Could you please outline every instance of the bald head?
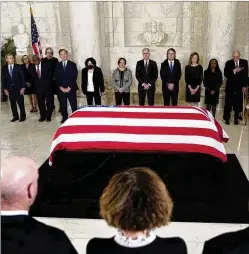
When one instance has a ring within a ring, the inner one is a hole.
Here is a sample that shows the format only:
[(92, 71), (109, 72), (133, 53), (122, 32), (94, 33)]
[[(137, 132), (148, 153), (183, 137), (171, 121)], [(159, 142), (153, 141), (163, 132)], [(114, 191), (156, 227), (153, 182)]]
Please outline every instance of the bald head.
[(240, 58), (240, 51), (238, 50), (234, 50), (232, 56), (234, 61), (237, 62)]
[(1, 166), (1, 196), (2, 206), (7, 205), (9, 206), (18, 204), (18, 205), (22, 206), (22, 209), (27, 208), (34, 202), (37, 192), (38, 168), (35, 162), (29, 158), (25, 157), (13, 156), (6, 159)]

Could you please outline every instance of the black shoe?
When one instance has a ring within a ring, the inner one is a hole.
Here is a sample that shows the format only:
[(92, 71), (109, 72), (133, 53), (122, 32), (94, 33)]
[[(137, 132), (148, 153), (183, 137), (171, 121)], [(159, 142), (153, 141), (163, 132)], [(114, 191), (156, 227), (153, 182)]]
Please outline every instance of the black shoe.
[(243, 121), (243, 117), (241, 116), (240, 116), (237, 118), (241, 121)]
[(39, 122), (44, 122), (45, 120), (45, 118), (41, 118), (40, 117)]
[(47, 117), (46, 121), (49, 122), (51, 122), (51, 117)]
[(19, 122), (22, 122), (26, 120), (26, 117), (22, 117), (24, 118), (20, 118)]
[(15, 117), (10, 121), (13, 122), (18, 121), (20, 119)]
[(225, 123), (226, 125), (230, 125), (230, 124), (229, 120), (226, 120)]
[(238, 125), (239, 124), (238, 120), (234, 120), (234, 125)]

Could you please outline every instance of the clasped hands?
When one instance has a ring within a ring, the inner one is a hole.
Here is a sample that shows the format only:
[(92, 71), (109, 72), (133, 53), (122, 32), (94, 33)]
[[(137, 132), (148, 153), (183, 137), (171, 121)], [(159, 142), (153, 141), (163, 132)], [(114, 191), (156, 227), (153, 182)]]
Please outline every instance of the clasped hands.
[(150, 88), (150, 84), (147, 84), (143, 83), (143, 85), (142, 85), (144, 89), (148, 90)]
[(193, 95), (198, 91), (199, 87), (196, 87), (194, 90), (191, 86), (189, 87), (191, 95)]
[(60, 87), (60, 89), (63, 93), (67, 93), (72, 89), (70, 87), (64, 88), (65, 87)]
[(171, 83), (166, 84), (168, 85), (168, 89), (171, 91), (173, 91), (174, 87), (174, 85), (175, 84)]

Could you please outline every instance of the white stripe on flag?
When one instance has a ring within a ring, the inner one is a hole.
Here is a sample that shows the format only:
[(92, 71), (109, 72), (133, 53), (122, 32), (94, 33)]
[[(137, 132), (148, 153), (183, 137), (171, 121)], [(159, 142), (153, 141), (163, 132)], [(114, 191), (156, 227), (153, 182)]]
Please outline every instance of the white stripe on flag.
[(139, 135), (135, 134), (128, 134), (106, 133), (83, 133), (85, 134), (78, 133), (73, 134), (63, 134), (57, 137), (52, 143), (51, 149), (50, 153), (52, 153), (57, 144), (61, 142), (69, 142), (67, 143), (76, 142), (95, 142), (99, 141), (106, 142), (119, 142), (142, 143), (146, 143), (169, 144), (192, 144), (208, 146), (214, 148), (222, 153), (226, 154), (223, 144), (214, 139), (210, 137), (197, 136), (193, 135), (189, 136), (183, 135), (155, 135), (143, 134)]
[(132, 112), (151, 113), (186, 113), (201, 114), (205, 114), (200, 111), (200, 110), (193, 108), (165, 108), (156, 108), (152, 107), (148, 108), (141, 107), (87, 107), (79, 109), (76, 111), (97, 112)]
[(154, 119), (132, 118), (119, 118), (91, 117), (77, 117), (73, 118), (70, 118), (63, 124), (63, 128), (65, 126), (80, 126), (80, 125), (84, 126), (88, 125), (99, 126), (101, 130), (101, 125), (108, 126), (130, 126), (151, 127), (171, 127), (194, 128), (198, 128), (209, 129), (213, 130), (217, 132), (217, 129), (214, 123), (210, 121), (200, 120), (173, 119)]

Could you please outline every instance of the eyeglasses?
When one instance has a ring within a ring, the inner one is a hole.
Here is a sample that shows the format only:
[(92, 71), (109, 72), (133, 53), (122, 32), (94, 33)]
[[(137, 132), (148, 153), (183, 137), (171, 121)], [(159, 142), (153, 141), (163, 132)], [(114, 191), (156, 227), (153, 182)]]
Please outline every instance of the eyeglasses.
[(45, 52), (48, 53), (53, 54), (53, 52), (49, 51)]

